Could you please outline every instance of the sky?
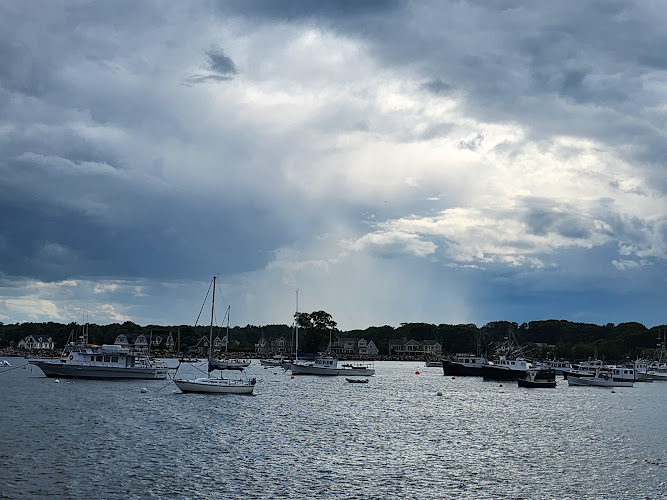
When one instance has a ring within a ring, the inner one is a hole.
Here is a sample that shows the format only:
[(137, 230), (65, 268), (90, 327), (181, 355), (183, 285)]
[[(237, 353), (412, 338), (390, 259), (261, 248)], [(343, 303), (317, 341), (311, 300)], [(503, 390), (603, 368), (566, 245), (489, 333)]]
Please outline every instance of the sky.
[(33, 1), (0, 3), (0, 321), (6, 324), (47, 321), (171, 325), (195, 324), (212, 276), (218, 276), (217, 305), (230, 307), (231, 325), (291, 324), (294, 312), (327, 311), (342, 331), (413, 322), (483, 325), (492, 321), (526, 322), (551, 319), (600, 324), (636, 321), (648, 327), (665, 324), (667, 265), (667, 4), (650, 0), (594, 0), (571, 2), (505, 0), (233, 1)]

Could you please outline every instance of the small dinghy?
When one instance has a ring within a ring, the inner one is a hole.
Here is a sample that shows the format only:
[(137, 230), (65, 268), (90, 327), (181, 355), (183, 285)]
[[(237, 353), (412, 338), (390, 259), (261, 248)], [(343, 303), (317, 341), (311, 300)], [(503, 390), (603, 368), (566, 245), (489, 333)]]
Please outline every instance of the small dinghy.
[(350, 383), (368, 383), (368, 379), (356, 379), (346, 378), (346, 381)]

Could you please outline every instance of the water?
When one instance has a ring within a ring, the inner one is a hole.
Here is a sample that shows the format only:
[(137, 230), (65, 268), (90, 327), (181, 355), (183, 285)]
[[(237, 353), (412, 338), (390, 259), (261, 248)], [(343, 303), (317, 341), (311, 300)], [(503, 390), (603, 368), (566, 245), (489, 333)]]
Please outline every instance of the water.
[[(44, 378), (37, 367), (0, 372), (1, 431), (0, 450), (0, 498), (134, 499), (291, 498), (379, 499), (392, 498), (429, 499), (437, 498), (494, 499), (667, 498), (667, 441), (663, 429), (667, 397), (667, 384), (645, 383), (621, 389), (570, 387), (562, 380), (556, 389), (522, 389), (512, 383), (484, 382), (479, 378), (443, 377), (442, 370), (408, 362), (376, 362), (376, 374), (368, 384), (348, 384), (343, 377), (294, 377), (276, 368), (263, 369), (256, 360), (246, 372), (258, 380), (255, 396), (179, 394), (172, 381), (60, 381)], [(195, 366), (184, 366), (182, 375), (194, 374)], [(14, 366), (25, 361), (10, 358)]]

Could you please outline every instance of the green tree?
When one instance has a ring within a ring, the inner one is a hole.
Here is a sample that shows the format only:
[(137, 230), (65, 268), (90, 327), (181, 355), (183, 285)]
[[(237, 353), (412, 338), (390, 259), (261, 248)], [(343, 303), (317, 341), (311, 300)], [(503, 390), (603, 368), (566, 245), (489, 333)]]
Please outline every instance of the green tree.
[(322, 344), (328, 342), (330, 332), (335, 329), (337, 324), (332, 318), (332, 316), (324, 311), (315, 311), (309, 314), (307, 313), (295, 313), (295, 321), (303, 335), (302, 340), (298, 345), (303, 346), (303, 350), (307, 352), (314, 353), (319, 351)]

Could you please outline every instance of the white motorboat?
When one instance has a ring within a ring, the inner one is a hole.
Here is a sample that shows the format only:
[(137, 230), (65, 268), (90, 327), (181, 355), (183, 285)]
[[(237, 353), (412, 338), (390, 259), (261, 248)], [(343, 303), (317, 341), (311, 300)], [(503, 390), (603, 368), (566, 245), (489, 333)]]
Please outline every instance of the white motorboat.
[(2, 360), (1, 362), (0, 360), (0, 367), (10, 367), (12, 366), (10, 362), (6, 360)]
[(315, 362), (307, 363), (297, 361), (291, 364), (290, 369), (293, 375), (313, 375), (336, 376), (342, 375), (347, 376), (371, 376), (375, 374), (374, 362), (344, 362), (340, 366), (338, 360), (328, 355), (316, 357)]
[(574, 369), (569, 361), (559, 360), (553, 360), (547, 360), (546, 363), (550, 368), (554, 369), (557, 376), (564, 376), (564, 371)]
[[(282, 367), (284, 362), (286, 362), (289, 360), (285, 360), (282, 356), (274, 356), (273, 358), (261, 359), (260, 362), (261, 365), (267, 367)], [(288, 362), (291, 363), (291, 361)]]
[(220, 358), (216, 359), (212, 358), (209, 361), (209, 365), (211, 369), (218, 370), (233, 370), (242, 371), (246, 368), (251, 365), (251, 359), (242, 359)]
[(209, 354), (208, 377), (198, 377), (191, 379), (180, 379), (174, 378), (174, 382), (179, 389), (184, 393), (228, 394), (253, 394), (254, 389), (256, 382), (256, 378), (248, 379), (232, 379), (220, 376), (212, 376), (211, 372), (219, 369), (210, 363), (211, 357), (211, 348), (213, 340), (213, 330), (215, 299), (216, 278), (215, 275), (212, 280), (213, 291), (212, 295), (211, 318), (209, 338)]
[(110, 379), (167, 379), (168, 368), (165, 363), (153, 360), (149, 355), (131, 351), (129, 347), (117, 345), (96, 345), (88, 343), (88, 332), (84, 326), (83, 334), (79, 339), (78, 343), (70, 342), (64, 349), (60, 359), (37, 358), (28, 360), (28, 363), (39, 367), (46, 377), (53, 378)]
[(609, 368), (597, 370), (593, 376), (585, 376), (567, 377), (568, 385), (573, 386), (587, 386), (610, 387), (633, 387), (635, 379), (633, 368), (623, 367), (609, 367)]
[(570, 369), (565, 368), (561, 371), (564, 378), (575, 377), (590, 377), (595, 376), (596, 372), (602, 369), (604, 365), (602, 361), (598, 359), (590, 359), (581, 363), (573, 365)]

